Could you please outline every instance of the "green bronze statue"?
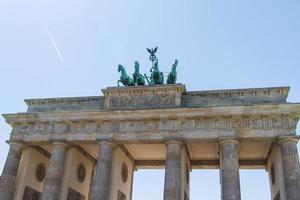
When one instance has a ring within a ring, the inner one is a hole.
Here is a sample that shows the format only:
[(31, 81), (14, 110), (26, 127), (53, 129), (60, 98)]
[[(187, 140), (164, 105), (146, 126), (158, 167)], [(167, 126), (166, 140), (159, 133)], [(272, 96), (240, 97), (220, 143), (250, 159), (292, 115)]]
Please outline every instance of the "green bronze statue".
[[(132, 86), (139, 85), (137, 86), (145, 85), (145, 79), (149, 85), (164, 84), (164, 74), (159, 69), (158, 60), (155, 54), (157, 51), (158, 47), (157, 47), (149, 49), (148, 47), (147, 50), (150, 54), (149, 58), (152, 63), (152, 66), (150, 70), (151, 75), (149, 76), (148, 77), (145, 73), (144, 76), (140, 73), (140, 66), (138, 61), (135, 61), (135, 71), (133, 74), (133, 78), (127, 75), (125, 68), (121, 65), (118, 65), (118, 72), (120, 72), (121, 73), (120, 80), (118, 80), (117, 85), (119, 86), (120, 81), (124, 86)], [(171, 68), (171, 72), (168, 75), (167, 80), (167, 84), (175, 84), (177, 80), (177, 73), (176, 68), (178, 64), (177, 58)]]
[(145, 85), (145, 77), (141, 74), (139, 69), (140, 67), (139, 62), (137, 61), (135, 61), (135, 71), (133, 75), (133, 80), (135, 85)]
[(122, 67), (124, 66), (120, 64), (119, 66), (118, 64), (118, 72), (120, 72), (121, 73), (120, 80), (118, 80), (117, 85), (120, 86), (119, 84), (120, 82), (125, 86), (134, 86), (134, 82), (132, 78), (128, 76), (124, 67)]
[(152, 62), (152, 63), (157, 60), (156, 55), (155, 54), (158, 48), (158, 47), (153, 48), (155, 49), (151, 48), (152, 49), (147, 48), (147, 50), (150, 54), (149, 58)]
[(178, 62), (177, 58), (172, 66), (171, 71), (168, 76), (167, 80), (167, 84), (175, 84), (177, 79), (177, 73), (176, 69)]
[(164, 84), (164, 77), (163, 73), (159, 71), (158, 64), (158, 59), (157, 59), (155, 54), (158, 48), (158, 47), (153, 48), (155, 49), (151, 48), (152, 49), (147, 48), (147, 50), (150, 54), (149, 58), (152, 63), (152, 68), (150, 70), (151, 73), (150, 80), (148, 78), (145, 73), (145, 77), (149, 85), (160, 84)]
[(148, 80), (147, 76), (145, 76), (147, 81), (149, 85), (158, 84), (164, 84), (164, 77), (163, 73), (159, 71), (158, 65), (158, 61), (157, 58), (155, 62), (154, 62), (150, 71), (151, 73), (150, 80)]

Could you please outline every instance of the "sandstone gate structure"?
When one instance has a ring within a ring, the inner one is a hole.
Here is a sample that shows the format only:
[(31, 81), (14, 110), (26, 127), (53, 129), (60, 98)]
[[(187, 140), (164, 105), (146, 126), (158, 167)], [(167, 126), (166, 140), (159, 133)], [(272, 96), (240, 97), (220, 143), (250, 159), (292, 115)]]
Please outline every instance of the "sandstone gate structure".
[(28, 106), (28, 112), (2, 115), (13, 128), (9, 142), (10, 148), (0, 181), (0, 199), (5, 200), (40, 199), (44, 200), (71, 199), (88, 200), (130, 200), (132, 196), (132, 186), (135, 170), (145, 168), (165, 168), (164, 200), (189, 200), (189, 174), (192, 169), (214, 168), (220, 170), (222, 200), (241, 200), (240, 192), (239, 169), (266, 169), (269, 173), (272, 200), (300, 200), (300, 170), (297, 146), (296, 124), (300, 115), (300, 104), (285, 102), (290, 88), (286, 87), (202, 91), (186, 91), (185, 86), (181, 84), (123, 87), (112, 87), (102, 90), (104, 96), (64, 98), (36, 99), (25, 100)]

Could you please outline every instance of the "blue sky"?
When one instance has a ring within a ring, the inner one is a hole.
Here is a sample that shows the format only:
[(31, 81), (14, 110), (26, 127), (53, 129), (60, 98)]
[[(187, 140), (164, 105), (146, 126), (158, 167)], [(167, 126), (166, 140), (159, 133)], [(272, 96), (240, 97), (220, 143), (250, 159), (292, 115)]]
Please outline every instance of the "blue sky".
[[(168, 71), (175, 58), (179, 58), (178, 73), (178, 82), (184, 83), (188, 90), (199, 90), (233, 88), (281, 86), (291, 86), (288, 102), (300, 102), (300, 66), (300, 0), (253, 0), (249, 1), (239, 0), (192, 0), (188, 1), (170, 0), (154, 0), (150, 1), (136, 0), (123, 1), (119, 0), (29, 0), (25, 1), (9, 0), (1, 0), (0, 5), (0, 84), (1, 88), (0, 113), (12, 113), (26, 111), (24, 98), (100, 95), (102, 87), (115, 86), (119, 75), (116, 66), (121, 63), (132, 73), (135, 59), (141, 63), (141, 72), (148, 72), (150, 65), (145, 48), (159, 45), (158, 55), (161, 71)], [(193, 170), (191, 178), (191, 199), (199, 199), (199, 195), (206, 200), (220, 200), (219, 174), (217, 170), (207, 171)], [(141, 171), (136, 173), (136, 180), (134, 190), (134, 200), (146, 200), (161, 199), (163, 188), (163, 171)], [(269, 200), (269, 186), (266, 171), (247, 171), (241, 170), (242, 200)], [(0, 117), (0, 151), (0, 168), (1, 170), (9, 147), (5, 142), (9, 137), (10, 127)]]

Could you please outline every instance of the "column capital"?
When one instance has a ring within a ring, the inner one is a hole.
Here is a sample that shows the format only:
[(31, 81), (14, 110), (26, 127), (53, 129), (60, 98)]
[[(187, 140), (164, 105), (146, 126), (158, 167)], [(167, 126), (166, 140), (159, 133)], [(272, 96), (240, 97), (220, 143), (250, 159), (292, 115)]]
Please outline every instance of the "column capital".
[(58, 145), (63, 146), (67, 148), (71, 146), (68, 144), (68, 143), (60, 141), (55, 141), (50, 144), (52, 145)]
[(101, 145), (105, 145), (103, 144), (108, 145), (114, 148), (118, 146), (117, 145), (115, 142), (111, 141), (98, 141), (98, 145), (100, 146)]
[(24, 149), (26, 148), (26, 144), (24, 142), (20, 141), (6, 141), (6, 144), (7, 142), (10, 146), (11, 147), (17, 147), (23, 150)]
[(235, 144), (239, 144), (239, 143), (238, 139), (234, 138), (221, 138), (219, 139), (219, 143), (220, 145), (225, 144), (229, 144), (227, 143), (233, 144), (231, 143)]
[(279, 136), (277, 140), (278, 144), (282, 144), (287, 142), (290, 143), (295, 143), (297, 144), (300, 138), (300, 136), (295, 135), (292, 135), (288, 136)]
[(176, 140), (172, 139), (171, 140), (167, 140), (165, 143), (165, 145), (172, 144), (179, 144), (181, 146), (185, 145), (184, 144), (184, 142), (180, 140)]
[(57, 143), (67, 143), (67, 139), (63, 138), (56, 138), (50, 137), (49, 139), (48, 137), (48, 141), (50, 144)]

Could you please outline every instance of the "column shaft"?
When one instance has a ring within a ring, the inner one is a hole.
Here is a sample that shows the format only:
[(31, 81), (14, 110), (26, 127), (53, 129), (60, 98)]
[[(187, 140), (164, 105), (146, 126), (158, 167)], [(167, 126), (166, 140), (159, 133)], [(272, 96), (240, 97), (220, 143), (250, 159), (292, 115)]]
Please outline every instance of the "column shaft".
[(300, 169), (299, 158), (297, 149), (297, 145), (298, 139), (291, 137), (283, 137), (285, 138), (280, 138), (279, 141), (281, 152), (283, 168), (284, 182), (286, 199), (289, 200), (300, 200)]
[(59, 197), (60, 190), (62, 182), (64, 170), (65, 160), (67, 149), (68, 146), (64, 143), (57, 142), (53, 143), (53, 148), (51, 157), (49, 163), (46, 176), (42, 195), (41, 199), (44, 200), (57, 200)]
[(109, 142), (101, 142), (99, 145), (99, 149), (98, 158), (97, 162), (96, 169), (95, 179), (93, 183), (92, 200), (109, 200), (111, 180), (112, 165), (113, 153), (115, 146), (113, 143)]
[(225, 140), (220, 142), (220, 164), (221, 186), (222, 200), (239, 200), (241, 199), (240, 190), (239, 169), (238, 150), (238, 142), (235, 140)]
[(177, 141), (170, 141), (166, 143), (166, 155), (165, 172), (164, 193), (164, 200), (182, 200), (182, 178), (181, 173), (182, 167), (183, 167), (181, 163), (182, 149), (182, 143)]
[(24, 145), (16, 143), (11, 143), (9, 152), (2, 172), (0, 183), (0, 195), (1, 199), (6, 200), (12, 200), (14, 193), (16, 177), (18, 172), (18, 169), (23, 149), (24, 149)]

